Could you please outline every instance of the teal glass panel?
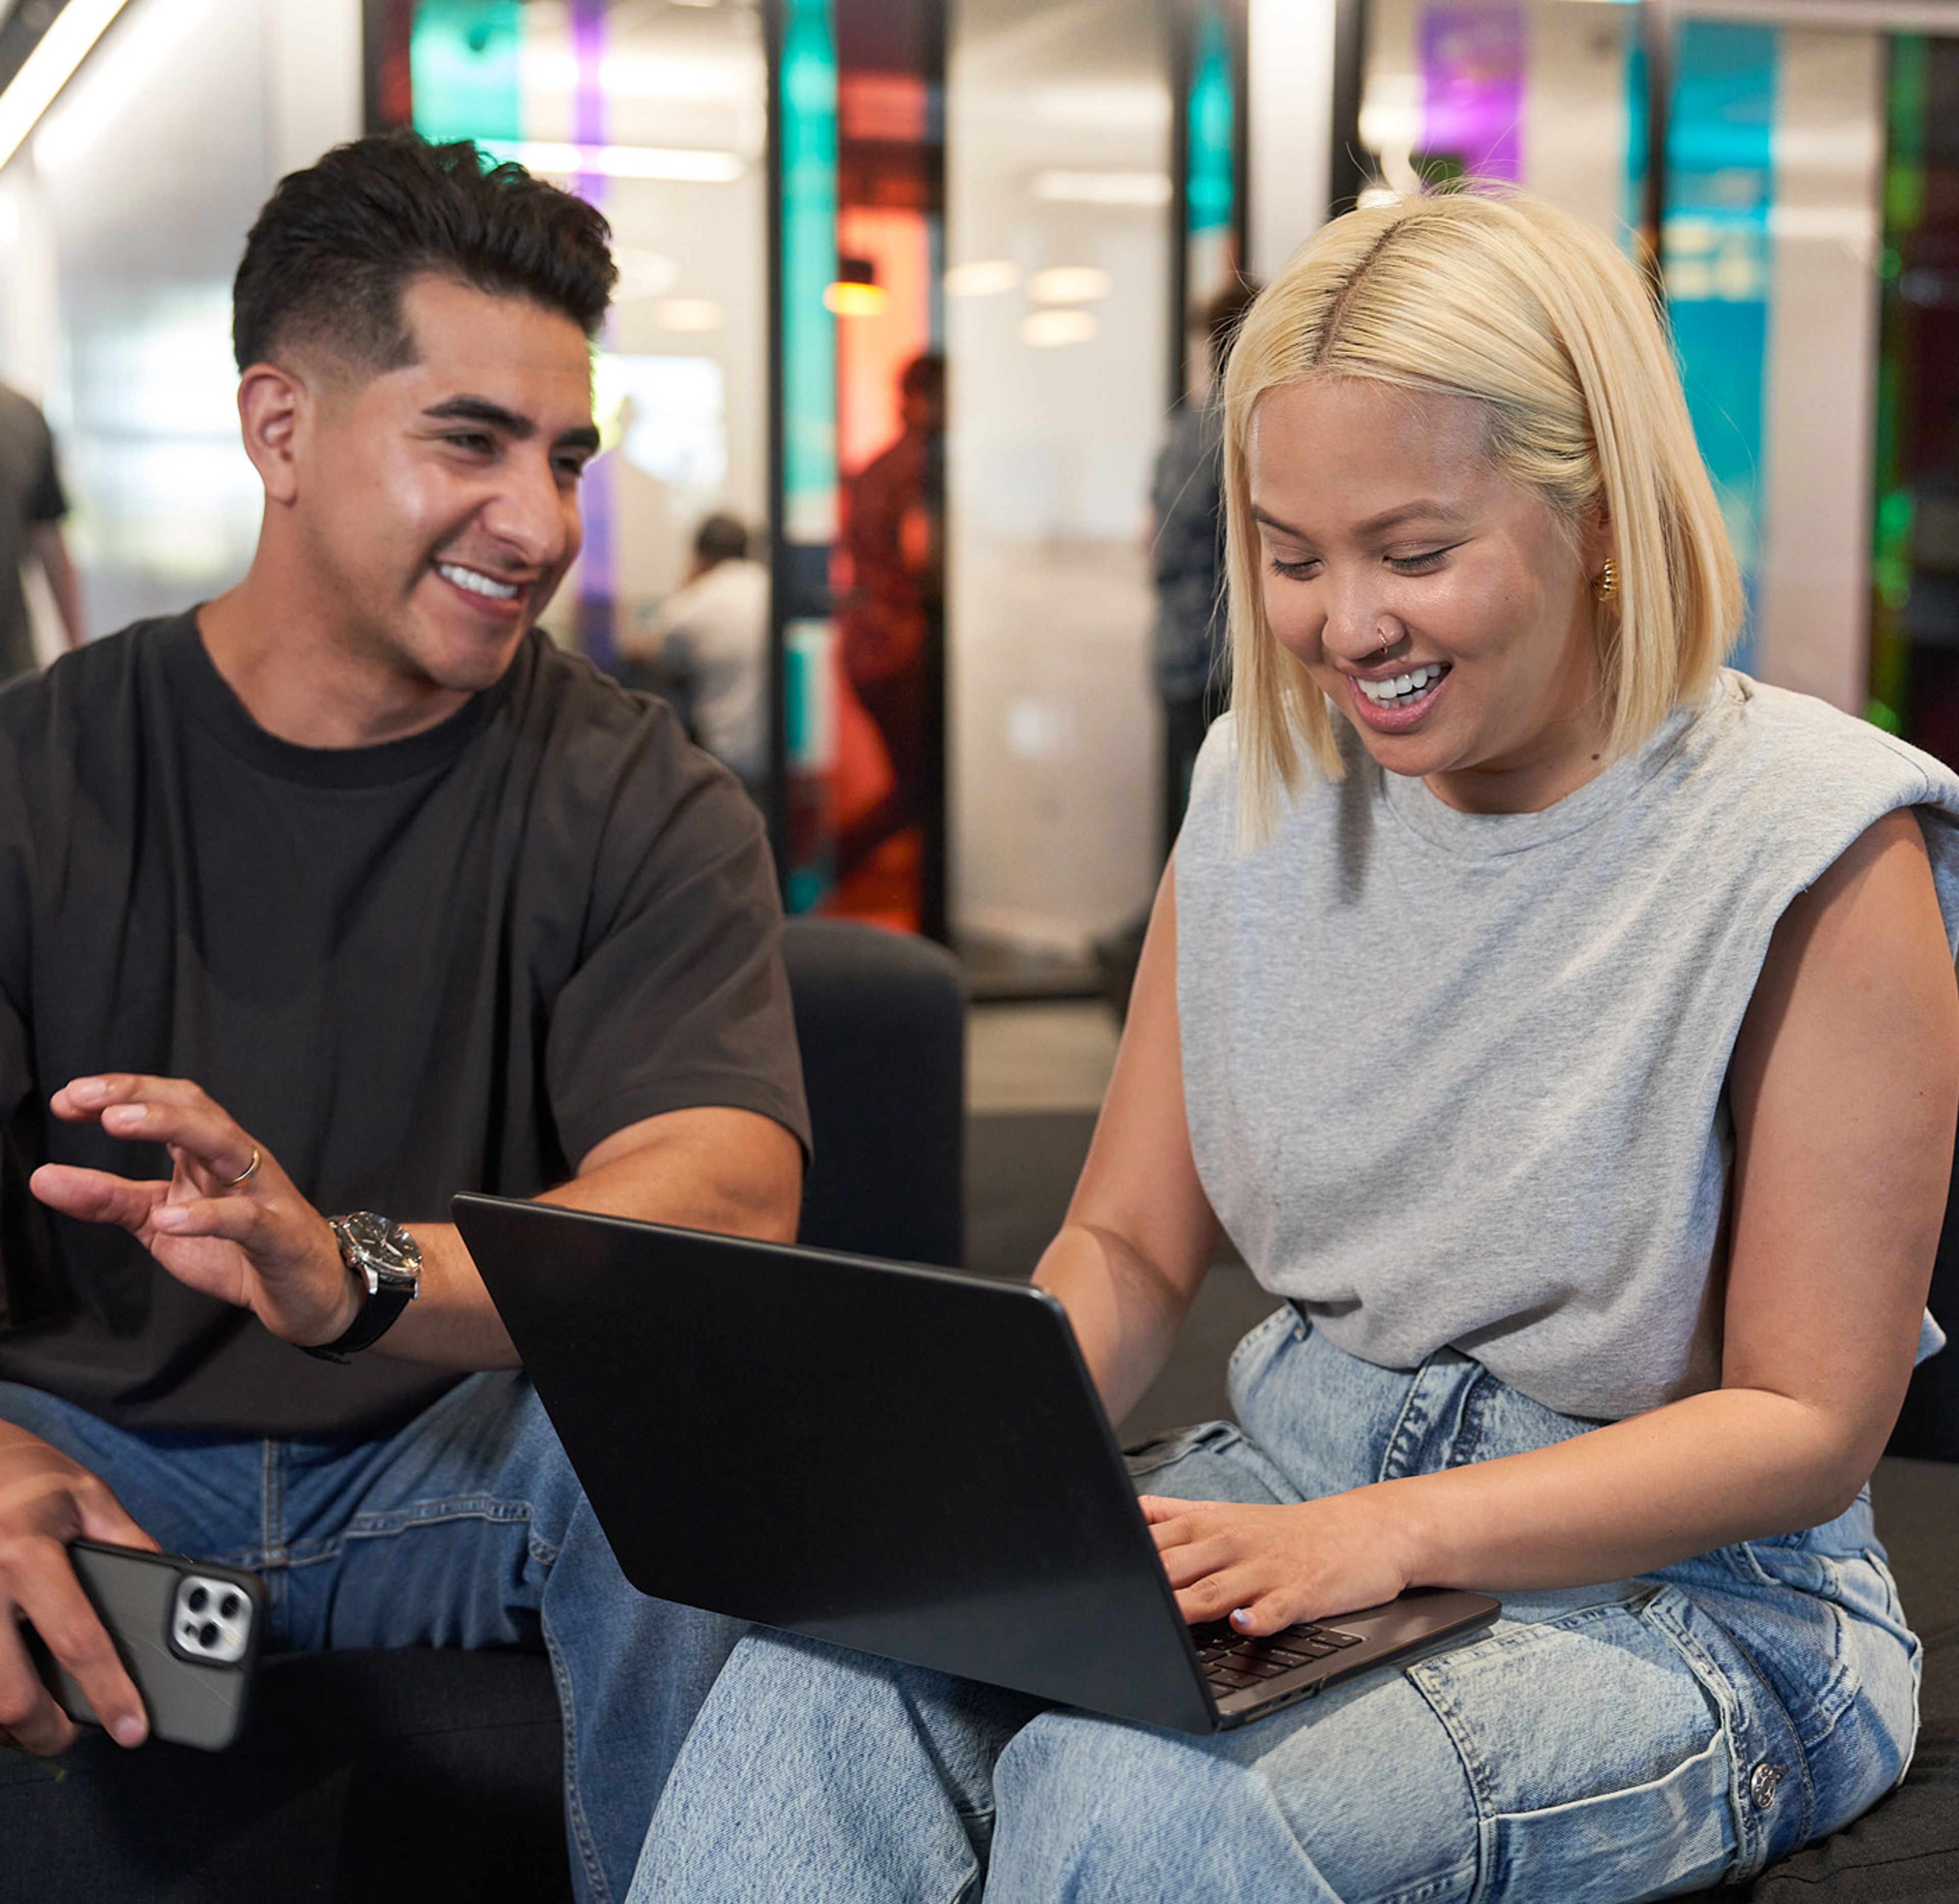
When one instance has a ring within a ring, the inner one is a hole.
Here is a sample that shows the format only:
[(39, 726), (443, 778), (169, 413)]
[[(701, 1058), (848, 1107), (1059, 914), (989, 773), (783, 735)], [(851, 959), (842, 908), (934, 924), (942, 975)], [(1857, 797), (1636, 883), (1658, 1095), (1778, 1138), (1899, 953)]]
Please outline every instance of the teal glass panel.
[(837, 352), (834, 320), (823, 295), (837, 274), (837, 68), (830, 0), (786, 0), (781, 75), (783, 425), (785, 528), (791, 541), (827, 543), (836, 533)]
[(1199, 22), (1188, 103), (1187, 230), (1192, 239), (1228, 232), (1233, 217), (1234, 193), (1234, 109), (1229, 44), (1224, 22), (1215, 11), (1207, 11)]
[(1761, 471), (1770, 275), (1770, 214), (1773, 198), (1773, 150), (1778, 33), (1773, 27), (1690, 19), (1680, 27), (1667, 141), (1667, 198), (1662, 231), (1662, 257), (1675, 347), (1695, 433), (1742, 569), (1749, 609), (1734, 665), (1747, 670), (1752, 664), (1762, 508)]
[(522, 138), (519, 61), (522, 0), (420, 0), (414, 13), (410, 49), (414, 129), (432, 140), (516, 141)]

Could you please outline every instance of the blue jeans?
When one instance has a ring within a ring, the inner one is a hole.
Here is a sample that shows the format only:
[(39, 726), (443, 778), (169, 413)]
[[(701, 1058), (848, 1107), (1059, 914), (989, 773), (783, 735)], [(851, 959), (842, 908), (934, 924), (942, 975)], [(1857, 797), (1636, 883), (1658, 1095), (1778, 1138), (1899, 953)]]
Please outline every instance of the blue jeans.
[[(760, 1897), (810, 1904), (1059, 1904), (1060, 1900), (1266, 1904), (1618, 1904), (1741, 1879), (1853, 1817), (1903, 1777), (1915, 1736), (1918, 1655), (1874, 1536), (1867, 1500), (1822, 1528), (1716, 1551), (1653, 1575), (1578, 1591), (1516, 1595), (1488, 1636), (1397, 1669), (1386, 1668), (1234, 1731), (1200, 1738), (1100, 1718), (780, 1634), (745, 1639), (710, 1695), (665, 1788), (631, 1890), (631, 1904), (704, 1904)], [(1131, 1464), (1144, 1490), (1183, 1497), (1287, 1502), (1555, 1443), (1589, 1427), (1525, 1399), (1465, 1357), (1445, 1351), (1410, 1376), (1352, 1359), (1282, 1310), (1246, 1338), (1232, 1360), (1232, 1398), (1243, 1430), (1214, 1423), (1141, 1450)]]
[(267, 1440), (201, 1434), (128, 1433), (40, 1391), (0, 1382), (0, 1417), (37, 1434), (103, 1477), (132, 1516), (166, 1548), (259, 1572), (266, 1585), (268, 1649), (302, 1650), (422, 1646), (539, 1649), (550, 1655), (564, 1724), (567, 1820), (574, 1881), (581, 1899), (605, 1904), (624, 1894), (661, 1785), (691, 1722), (743, 1627), (716, 1616), (645, 1598), (626, 1583), (529, 1383), (514, 1373), (470, 1376), (398, 1431), (374, 1440)]

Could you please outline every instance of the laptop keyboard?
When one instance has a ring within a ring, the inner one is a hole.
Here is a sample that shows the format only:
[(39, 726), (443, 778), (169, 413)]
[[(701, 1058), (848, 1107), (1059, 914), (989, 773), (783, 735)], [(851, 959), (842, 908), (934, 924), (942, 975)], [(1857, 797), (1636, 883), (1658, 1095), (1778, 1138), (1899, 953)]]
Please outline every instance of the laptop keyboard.
[(1297, 1668), (1310, 1665), (1361, 1642), (1360, 1636), (1309, 1623), (1297, 1623), (1264, 1637), (1252, 1638), (1239, 1634), (1225, 1621), (1193, 1626), (1190, 1632), (1205, 1677), (1214, 1691), (1221, 1694), (1249, 1689)]

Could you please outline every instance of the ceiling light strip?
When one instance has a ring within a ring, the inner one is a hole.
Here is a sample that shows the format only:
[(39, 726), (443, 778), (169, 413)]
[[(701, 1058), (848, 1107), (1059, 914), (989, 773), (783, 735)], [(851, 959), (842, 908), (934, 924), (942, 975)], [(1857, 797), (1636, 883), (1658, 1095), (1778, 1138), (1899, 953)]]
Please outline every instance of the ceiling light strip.
[(125, 5), (127, 0), (70, 0), (48, 27), (0, 97), (0, 167), (7, 163)]

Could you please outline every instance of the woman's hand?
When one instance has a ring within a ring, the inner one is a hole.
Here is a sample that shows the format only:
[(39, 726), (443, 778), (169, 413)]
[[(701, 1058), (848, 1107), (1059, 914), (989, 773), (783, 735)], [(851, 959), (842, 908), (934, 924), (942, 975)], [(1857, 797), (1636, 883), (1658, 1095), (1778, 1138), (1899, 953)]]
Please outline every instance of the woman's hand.
[(1229, 1617), (1236, 1630), (1251, 1636), (1270, 1634), (1297, 1621), (1326, 1618), (1389, 1601), (1412, 1582), (1402, 1538), (1386, 1506), (1383, 1487), (1372, 1487), (1309, 1502), (1284, 1506), (1201, 1503), (1145, 1495), (1140, 1500), (1183, 1615), (1191, 1624)]

